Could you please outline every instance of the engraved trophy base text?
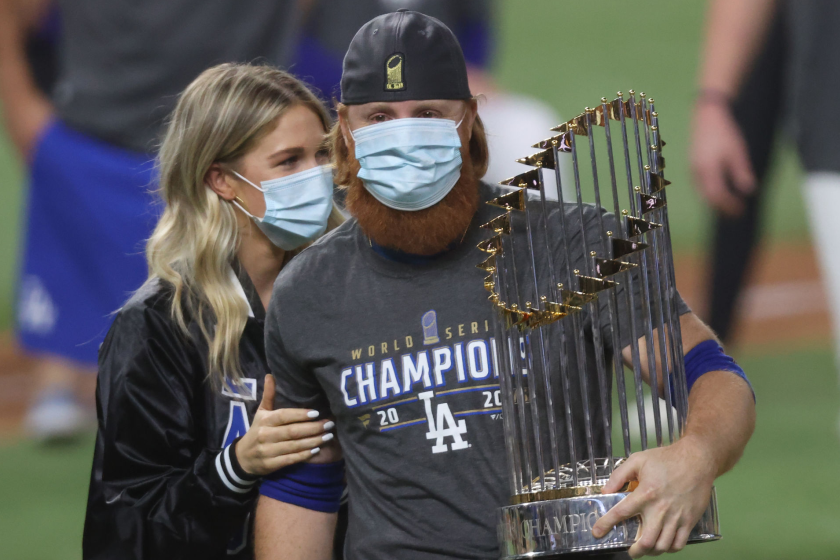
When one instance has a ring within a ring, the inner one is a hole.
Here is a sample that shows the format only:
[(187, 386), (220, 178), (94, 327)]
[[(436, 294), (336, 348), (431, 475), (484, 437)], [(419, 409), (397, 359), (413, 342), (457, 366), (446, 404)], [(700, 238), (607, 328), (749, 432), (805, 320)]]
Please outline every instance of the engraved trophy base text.
[[(498, 536), (502, 560), (516, 560), (528, 558), (555, 558), (567, 553), (592, 551), (615, 551), (627, 549), (635, 542), (642, 522), (638, 516), (622, 522), (603, 538), (597, 539), (592, 536), (591, 529), (598, 519), (630, 493), (622, 493), (595, 495), (527, 503), (504, 507), (499, 510)], [(688, 544), (712, 541), (720, 539), (719, 523), (715, 491), (713, 488), (710, 504), (690, 534)]]

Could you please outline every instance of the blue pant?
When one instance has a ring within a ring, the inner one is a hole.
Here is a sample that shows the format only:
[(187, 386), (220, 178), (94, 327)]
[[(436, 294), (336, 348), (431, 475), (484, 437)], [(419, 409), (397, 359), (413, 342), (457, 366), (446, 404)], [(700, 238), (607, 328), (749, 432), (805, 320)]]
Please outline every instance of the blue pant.
[(125, 150), (71, 129), (59, 121), (55, 121), (45, 131), (38, 145), (31, 168), (26, 234), (17, 303), (17, 330), (20, 343), (25, 349), (37, 353), (48, 353), (95, 366), (98, 349), (113, 319), (113, 314), (144, 281), (147, 275), (144, 245), (156, 221), (152, 191), (156, 181), (152, 156)]

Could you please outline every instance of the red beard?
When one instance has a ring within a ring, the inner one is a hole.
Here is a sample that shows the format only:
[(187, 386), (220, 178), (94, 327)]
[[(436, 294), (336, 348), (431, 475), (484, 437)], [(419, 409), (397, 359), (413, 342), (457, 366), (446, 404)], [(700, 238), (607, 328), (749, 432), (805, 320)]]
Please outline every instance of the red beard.
[(463, 238), (477, 210), (480, 200), (478, 182), (468, 153), (464, 159), (459, 180), (445, 198), (433, 206), (419, 211), (401, 211), (385, 206), (370, 194), (357, 176), (359, 164), (351, 154), (352, 179), (347, 187), (346, 208), (356, 218), (363, 232), (376, 244), (411, 254), (428, 256), (442, 252)]

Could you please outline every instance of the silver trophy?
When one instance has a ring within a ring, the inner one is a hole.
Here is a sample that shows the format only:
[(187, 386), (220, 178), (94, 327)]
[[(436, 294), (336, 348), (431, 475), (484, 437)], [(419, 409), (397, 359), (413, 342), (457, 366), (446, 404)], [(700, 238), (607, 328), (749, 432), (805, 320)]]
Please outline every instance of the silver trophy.
[[(654, 101), (631, 91), (626, 101), (621, 91), (613, 102), (602, 97), (600, 105), (553, 129), (557, 134), (532, 146), (543, 151), (516, 161), (534, 168), (502, 183), (515, 189), (487, 203), (506, 211), (483, 226), (495, 234), (478, 247), (491, 255), (477, 267), (488, 273), (484, 282), (494, 309), (495, 340), (499, 341), (499, 374), (511, 502), (499, 511), (498, 536), (502, 559), (553, 557), (572, 552), (629, 549), (639, 534), (642, 520), (637, 517), (621, 523), (600, 540), (591, 535), (593, 523), (636, 488), (634, 483), (614, 494), (601, 493), (612, 472), (634, 451), (671, 444), (682, 435), (689, 409), (665, 191), (663, 148)], [(556, 211), (556, 204), (547, 201), (545, 179), (552, 174), (560, 204), (564, 203), (560, 169), (561, 158), (570, 158), (574, 179), (573, 211)], [(691, 544), (720, 539), (714, 490), (710, 505), (690, 535)], [(584, 193), (597, 213), (598, 235), (584, 231)], [(620, 353), (623, 331), (632, 353), (632, 379), (625, 372)], [(663, 399), (642, 381), (642, 352), (649, 367), (650, 387), (662, 387)], [(613, 132), (619, 136), (617, 155), (613, 150)], [(603, 210), (613, 212), (616, 218), (608, 223)], [(608, 185), (602, 197), (601, 181)]]

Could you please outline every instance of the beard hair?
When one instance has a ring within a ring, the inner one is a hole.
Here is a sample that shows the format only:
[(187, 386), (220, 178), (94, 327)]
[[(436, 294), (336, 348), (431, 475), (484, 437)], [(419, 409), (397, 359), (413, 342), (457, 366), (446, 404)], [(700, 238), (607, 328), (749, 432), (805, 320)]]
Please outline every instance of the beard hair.
[(479, 206), (479, 181), (475, 174), (469, 154), (462, 153), (462, 165), (460, 178), (443, 200), (428, 208), (417, 211), (400, 211), (384, 205), (369, 193), (357, 175), (359, 168), (355, 155), (350, 153), (346, 163), (350, 165), (350, 180), (347, 186), (346, 208), (357, 220), (364, 233), (375, 243), (383, 247), (394, 249), (411, 254), (429, 256), (443, 252), (464, 236)]

